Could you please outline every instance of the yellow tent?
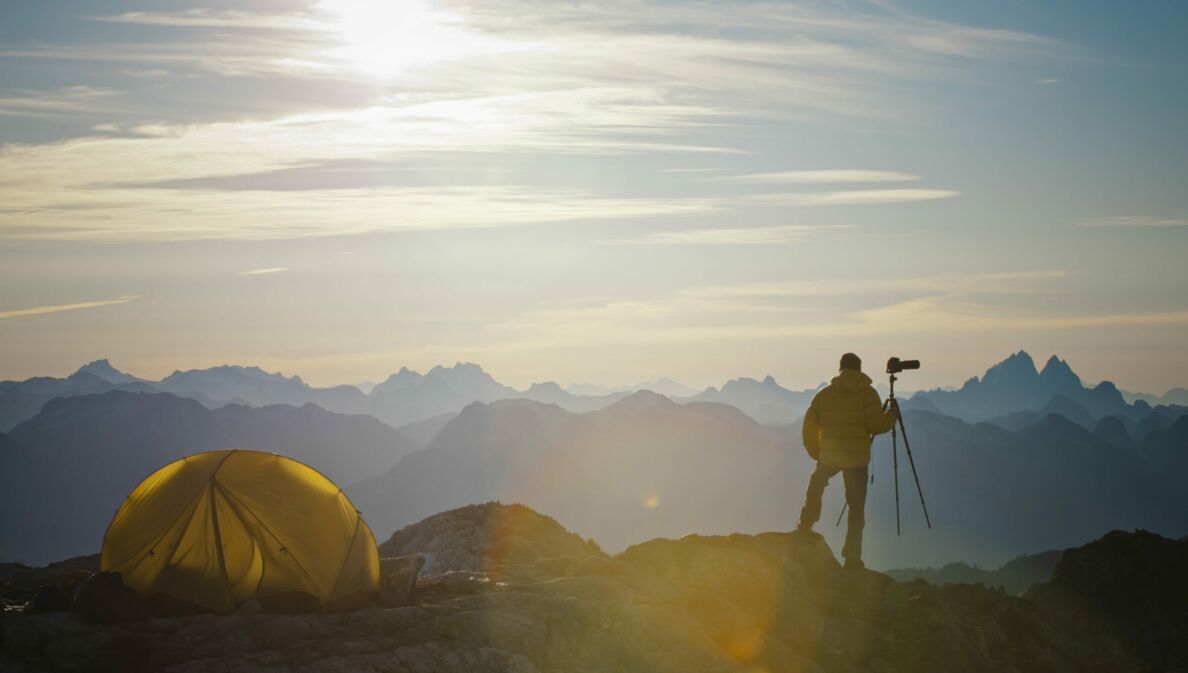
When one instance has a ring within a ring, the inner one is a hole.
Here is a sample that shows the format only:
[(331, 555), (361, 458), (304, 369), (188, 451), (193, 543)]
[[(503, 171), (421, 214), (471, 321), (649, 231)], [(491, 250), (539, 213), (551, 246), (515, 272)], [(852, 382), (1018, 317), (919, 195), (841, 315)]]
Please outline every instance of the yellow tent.
[(125, 584), (143, 596), (159, 593), (222, 613), (230, 612), (246, 599), (297, 590), (313, 596), (324, 607), (377, 589), (379, 577), (378, 551), (373, 534), (344, 493), (326, 477), (306, 465), (280, 455), (240, 449), (197, 453), (164, 466), (145, 479), (130, 493), (113, 518), (103, 541), (101, 569), (121, 572)]

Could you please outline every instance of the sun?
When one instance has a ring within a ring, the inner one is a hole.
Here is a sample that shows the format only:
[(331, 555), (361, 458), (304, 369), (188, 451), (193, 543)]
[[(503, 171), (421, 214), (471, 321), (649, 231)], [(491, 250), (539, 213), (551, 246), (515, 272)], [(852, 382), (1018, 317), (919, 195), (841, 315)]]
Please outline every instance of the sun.
[(460, 16), (435, 8), (428, 0), (321, 0), (315, 7), (325, 18), (327, 27), (341, 45), (333, 49), (334, 55), (375, 76), (392, 76), (416, 67), (443, 60), (458, 58), (484, 50), (487, 41), (478, 34), (468, 30)]

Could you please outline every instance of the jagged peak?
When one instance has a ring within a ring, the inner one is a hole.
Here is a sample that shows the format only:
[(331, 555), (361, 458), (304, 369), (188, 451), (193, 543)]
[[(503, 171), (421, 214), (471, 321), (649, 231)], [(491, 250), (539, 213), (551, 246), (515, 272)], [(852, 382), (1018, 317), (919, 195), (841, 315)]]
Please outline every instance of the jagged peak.
[(1021, 350), (988, 369), (982, 379), (982, 383), (993, 383), (1005, 380), (1019, 378), (1033, 378), (1039, 375), (1032, 357), (1025, 350)]
[(487, 374), (479, 364), (471, 362), (457, 362), (451, 367), (447, 367), (443, 365), (436, 365), (429, 371), (427, 375), (432, 375), (436, 373), (449, 372), (462, 372), (487, 375)]
[(1059, 358), (1053, 354), (1048, 360), (1040, 373), (1040, 377), (1047, 381), (1067, 384), (1068, 386), (1080, 388), (1082, 385), (1081, 379), (1072, 369), (1066, 361)]
[(563, 393), (564, 391), (559, 384), (553, 381), (545, 381), (543, 382), (536, 382), (532, 383), (526, 392), (530, 393), (535, 392), (540, 392)]
[(119, 370), (113, 366), (107, 358), (102, 358), (86, 363), (77, 370), (74, 375), (83, 374), (89, 374), (110, 383), (128, 383), (141, 381), (141, 379)]
[(388, 376), (381, 385), (396, 381), (408, 379), (418, 380), (424, 376), (418, 372), (407, 367), (402, 366), (399, 371)]

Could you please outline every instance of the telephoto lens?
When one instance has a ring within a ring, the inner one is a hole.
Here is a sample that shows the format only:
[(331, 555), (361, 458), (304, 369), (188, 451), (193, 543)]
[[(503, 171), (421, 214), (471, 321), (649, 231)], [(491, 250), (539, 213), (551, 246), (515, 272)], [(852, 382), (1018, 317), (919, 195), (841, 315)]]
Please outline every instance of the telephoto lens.
[(920, 360), (902, 360), (896, 357), (891, 357), (887, 363), (887, 373), (891, 374), (895, 374), (905, 370), (914, 370), (920, 368)]

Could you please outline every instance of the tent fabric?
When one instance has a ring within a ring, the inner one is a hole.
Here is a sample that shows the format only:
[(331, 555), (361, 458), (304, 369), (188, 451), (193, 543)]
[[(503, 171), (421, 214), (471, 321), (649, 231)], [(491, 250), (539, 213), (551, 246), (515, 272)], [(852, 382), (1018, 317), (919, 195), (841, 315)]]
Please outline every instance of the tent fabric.
[(114, 516), (103, 541), (101, 569), (121, 572), (125, 584), (145, 597), (158, 593), (221, 613), (231, 612), (246, 599), (299, 590), (312, 596), (324, 607), (378, 588), (379, 574), (378, 550), (372, 532), (342, 490), (317, 471), (297, 461), (276, 454), (240, 449), (230, 449), (193, 454), (156, 470), (133, 489)]

